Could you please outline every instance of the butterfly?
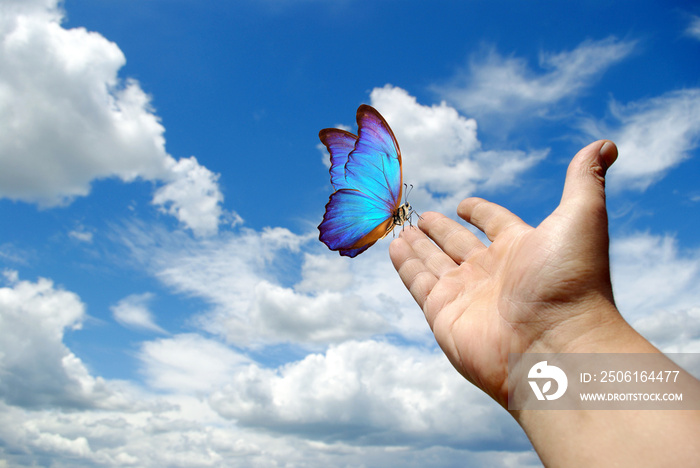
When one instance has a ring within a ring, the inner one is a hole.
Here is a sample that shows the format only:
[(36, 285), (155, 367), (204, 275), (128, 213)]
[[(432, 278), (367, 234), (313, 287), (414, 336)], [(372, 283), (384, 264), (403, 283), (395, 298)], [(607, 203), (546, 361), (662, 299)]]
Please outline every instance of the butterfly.
[(337, 128), (327, 128), (319, 131), (319, 137), (330, 153), (331, 166), (329, 172), (334, 191), (326, 205), (323, 220), (318, 227), (320, 240), (330, 249), (338, 252), (343, 256), (354, 257), (363, 252), (398, 226), (410, 220), (413, 211), (408, 201), (401, 205), (402, 189), (402, 161), (399, 146), (393, 132), (381, 114), (371, 106), (361, 105), (357, 111), (358, 136)]

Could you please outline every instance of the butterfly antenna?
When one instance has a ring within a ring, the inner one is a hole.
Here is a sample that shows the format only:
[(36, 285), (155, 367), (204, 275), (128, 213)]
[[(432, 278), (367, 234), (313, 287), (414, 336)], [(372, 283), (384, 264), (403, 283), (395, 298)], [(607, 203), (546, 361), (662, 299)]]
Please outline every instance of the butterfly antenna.
[[(404, 183), (405, 191), (405, 198), (404, 203), (408, 205), (410, 208), (408, 215), (409, 226), (413, 227), (412, 222), (412, 215), (415, 214), (419, 219), (423, 219), (418, 212), (413, 209), (408, 202), (408, 197), (413, 188), (413, 184), (408, 184)], [(402, 231), (405, 227), (405, 223), (402, 229)]]
[(409, 195), (413, 188), (413, 184), (408, 184), (404, 183), (404, 185), (406, 189), (404, 203), (408, 203), (407, 200)]

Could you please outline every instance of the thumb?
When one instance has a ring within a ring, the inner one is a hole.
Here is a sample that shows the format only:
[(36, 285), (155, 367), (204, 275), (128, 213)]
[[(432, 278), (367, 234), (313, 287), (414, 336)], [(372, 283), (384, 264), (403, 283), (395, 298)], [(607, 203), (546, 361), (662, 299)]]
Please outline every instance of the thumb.
[(605, 196), (605, 175), (608, 169), (614, 162), (618, 156), (617, 148), (613, 142), (608, 140), (599, 140), (580, 150), (572, 160), (568, 168), (561, 202), (555, 212), (568, 220), (566, 232), (559, 233), (576, 239), (574, 251), (569, 253), (580, 259), (587, 259), (590, 272), (594, 274), (588, 278), (594, 282), (589, 289), (601, 292), (610, 302), (614, 303), (610, 281), (608, 221)]
[(560, 206), (567, 211), (585, 215), (598, 217), (602, 215), (607, 218), (605, 203), (605, 176), (608, 169), (616, 160), (618, 153), (617, 148), (613, 142), (608, 140), (600, 140), (590, 144), (578, 152), (571, 162), (568, 168)]

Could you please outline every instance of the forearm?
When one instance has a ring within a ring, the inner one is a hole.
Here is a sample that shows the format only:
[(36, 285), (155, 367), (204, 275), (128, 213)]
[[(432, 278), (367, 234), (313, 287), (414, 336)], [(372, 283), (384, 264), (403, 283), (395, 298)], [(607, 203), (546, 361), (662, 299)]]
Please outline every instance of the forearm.
[(700, 439), (698, 411), (677, 411), (649, 410), (643, 411), (621, 410), (598, 411), (594, 410), (566, 411), (523, 411), (519, 416), (519, 422), (524, 429), (545, 466), (550, 467), (570, 467), (619, 466), (624, 467), (697, 466), (700, 461), (700, 448), (697, 443)]
[[(547, 467), (598, 466), (633, 466), (637, 467), (678, 466), (698, 466), (700, 462), (700, 411), (684, 410), (618, 410), (527, 410), (511, 412), (527, 434), (543, 462)], [(549, 345), (542, 345), (538, 352), (595, 353), (660, 353), (657, 349), (627, 324), (616, 311), (603, 311), (607, 321), (605, 326), (594, 328), (573, 340), (567, 338), (550, 340)], [(697, 395), (700, 384), (697, 380), (691, 379), (689, 384)], [(556, 351), (550, 346), (554, 343), (567, 343)], [(591, 317), (590, 313), (582, 317)]]

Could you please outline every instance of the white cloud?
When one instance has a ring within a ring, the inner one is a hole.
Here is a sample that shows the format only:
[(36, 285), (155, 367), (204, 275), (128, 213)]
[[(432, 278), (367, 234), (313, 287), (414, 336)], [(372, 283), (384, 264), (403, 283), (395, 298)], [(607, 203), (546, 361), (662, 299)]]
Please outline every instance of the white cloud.
[(146, 342), (142, 345), (139, 356), (143, 366), (142, 370), (149, 385), (156, 389), (167, 390), (176, 394), (200, 393), (207, 394), (230, 380), (232, 376), (251, 360), (218, 342), (208, 339), (196, 334), (182, 334), (175, 337)]
[(77, 228), (68, 232), (68, 236), (80, 242), (88, 243), (92, 243), (93, 239), (93, 232), (89, 231), (83, 226), (78, 226)]
[(414, 185), (411, 204), (419, 211), (435, 210), (452, 216), (459, 202), (479, 190), (492, 190), (506, 187), (516, 182), (518, 176), (547, 156), (547, 150), (528, 152), (516, 150), (483, 150), (477, 136), (477, 125), (475, 119), (467, 119), (445, 103), (431, 106), (422, 106), (402, 88), (388, 86), (373, 89), (370, 97), (373, 104), (388, 121), (397, 138), (402, 154), (404, 182)]
[(636, 320), (633, 324), (634, 328), (666, 353), (700, 353), (700, 307), (695, 306), (689, 309), (678, 309), (668, 310), (663, 308), (654, 313)]
[(7, 265), (11, 264), (20, 265), (28, 265), (35, 255), (10, 243), (4, 243), (0, 245), (0, 259)]
[(223, 195), (220, 191), (217, 182), (219, 176), (198, 163), (194, 157), (181, 159), (172, 165), (172, 179), (165, 185), (157, 190), (153, 198), (153, 203), (161, 206), (161, 210), (172, 215), (199, 235), (210, 235), (216, 233), (222, 213), (220, 202), (223, 202)]
[(440, 352), (430, 352), (373, 341), (356, 342), (350, 341), (330, 348), (325, 354), (312, 354), (300, 361), (289, 364), (276, 371), (253, 366), (235, 375), (230, 385), (211, 396), (213, 409), (243, 425), (333, 442), (339, 440), (365, 445), (434, 445), (477, 448), (503, 441), (504, 433), (512, 433), (512, 449), (523, 446), (524, 437), (505, 411), (461, 377)]
[(438, 92), (450, 102), (469, 115), (485, 116), (489, 114), (499, 114), (499, 121), (503, 121), (503, 116), (509, 116), (520, 119), (525, 112), (530, 119), (533, 115), (543, 115), (551, 111), (551, 106), (567, 98), (575, 97), (594, 82), (612, 65), (629, 55), (635, 47), (634, 41), (622, 41), (612, 37), (597, 41), (585, 41), (573, 50), (556, 53), (542, 52), (539, 58), (540, 71), (531, 70), (525, 60), (517, 57), (503, 57), (494, 50), (489, 48), (481, 57), (471, 59), (468, 69), (456, 77), (451, 85), (437, 88)]
[(193, 398), (154, 399), (147, 397), (151, 402), (150, 407), (137, 412), (95, 411), (76, 411), (58, 414), (54, 411), (26, 411), (0, 404), (0, 436), (9, 452), (3, 452), (3, 458), (9, 461), (10, 466), (31, 466), (48, 459), (56, 466), (90, 467), (95, 466), (131, 466), (148, 467), (171, 466), (194, 467), (226, 466), (228, 461), (251, 458), (271, 461), (273, 457), (262, 452), (265, 445), (275, 454), (283, 445), (268, 437), (240, 433), (232, 424), (227, 424), (205, 405)]
[(125, 58), (118, 46), (97, 33), (80, 28), (66, 29), (60, 25), (63, 15), (55, 1), (3, 2), (0, 6), (0, 69), (4, 70), (0, 78), (0, 197), (38, 203), (43, 206), (66, 205), (76, 197), (88, 195), (92, 181), (113, 177), (129, 182), (140, 179), (166, 184), (156, 193), (154, 201), (198, 234), (207, 234), (217, 231), (222, 196), (216, 183), (217, 177), (192, 158), (175, 161), (165, 150), (164, 128), (151, 107), (149, 97), (134, 80), (121, 81), (117, 73), (125, 63)]
[(302, 280), (295, 287), (298, 291), (307, 292), (321, 291), (340, 292), (350, 288), (354, 279), (349, 262), (345, 261), (340, 255), (316, 255), (309, 253), (305, 253), (303, 258), (302, 267)]
[[(402, 466), (425, 466), (437, 455), (443, 460), (468, 461), (474, 466), (507, 466), (505, 461), (538, 464), (524, 435), (507, 413), (458, 375), (439, 351), (374, 341), (350, 341), (277, 368), (262, 368), (249, 358), (219, 342), (191, 333), (142, 343), (138, 354), (146, 383), (157, 393), (121, 389), (119, 383), (90, 376), (81, 362), (62, 341), (66, 329), (78, 329), (85, 317), (84, 305), (75, 294), (54, 287), (50, 280), (20, 281), (16, 273), (8, 272), (5, 279), (11, 286), (0, 289), (0, 325), (10, 340), (2, 340), (0, 351), (3, 378), (0, 395), (0, 439), (3, 443), (2, 457), (14, 466), (33, 465), (43, 457), (58, 461), (69, 460), (72, 467), (123, 464), (148, 467), (165, 466), (230, 466), (240, 459), (248, 466), (273, 466), (284, 461), (312, 467), (366, 464), (380, 466), (399, 461)], [(288, 242), (284, 233), (273, 233), (274, 242)], [(317, 283), (306, 280), (307, 287), (313, 290)], [(498, 447), (498, 452), (490, 452), (483, 447)]]
[(141, 294), (133, 294), (126, 297), (110, 308), (115, 320), (126, 327), (156, 332), (165, 334), (167, 332), (155, 323), (153, 315), (148, 308), (148, 304), (153, 298), (153, 293), (145, 293)]
[(39, 433), (34, 442), (34, 446), (41, 451), (57, 453), (63, 456), (74, 457), (83, 457), (89, 454), (91, 450), (86, 437), (78, 437), (74, 439), (69, 439), (58, 434), (46, 433)]
[(355, 293), (324, 291), (314, 294), (300, 294), (291, 288), (286, 288), (263, 281), (256, 285), (248, 315), (254, 336), (273, 341), (283, 341), (326, 344), (356, 337), (370, 336), (388, 331), (390, 328), (385, 318), (373, 310), (368, 309), (361, 296)]
[(151, 178), (164, 174), (167, 155), (164, 150), (163, 127), (148, 106), (149, 99), (135, 81), (130, 81), (121, 87), (116, 73), (125, 64), (125, 58), (117, 46), (100, 35), (78, 28), (67, 30), (60, 26), (58, 11), (49, 16), (18, 13), (13, 22), (8, 21), (0, 34), (2, 45), (0, 60), (4, 71), (0, 83), (1, 102), (0, 113), (1, 129), (2, 195), (9, 198), (41, 202), (46, 205), (62, 204), (74, 197), (88, 194), (90, 181), (95, 178), (118, 176), (127, 181), (141, 175)]
[(615, 289), (616, 300), (624, 312), (635, 318), (645, 316), (662, 308), (688, 309), (697, 304), (697, 299), (700, 295), (700, 254), (696, 252), (680, 252), (675, 238), (669, 235), (662, 236), (645, 233), (638, 233), (622, 238), (613, 238), (611, 242), (611, 266)]
[[(394, 330), (413, 339), (425, 339), (429, 331), (420, 313), (412, 314), (402, 313), (406, 307), (418, 310), (395, 273), (387, 253), (388, 241), (376, 246), (356, 261), (341, 263), (336, 254), (315, 242), (316, 233), (300, 236), (282, 228), (266, 229), (260, 232), (246, 229), (209, 239), (194, 239), (165, 231), (132, 224), (118, 233), (119, 240), (130, 249), (131, 255), (163, 283), (177, 292), (200, 298), (210, 304), (210, 309), (192, 320), (201, 328), (239, 346), (261, 346), (281, 342), (315, 346), (372, 336)], [(284, 274), (303, 258), (300, 276)], [(301, 256), (299, 247), (314, 238), (313, 250)], [(340, 276), (330, 276), (324, 267), (333, 264)]]
[(696, 39), (700, 40), (700, 17), (696, 15), (690, 15), (690, 23), (685, 31), (687, 35)]
[(622, 314), (642, 333), (658, 346), (667, 351), (696, 351), (700, 349), (700, 330), (697, 319), (698, 312), (697, 306), (700, 295), (700, 251), (682, 251), (674, 237), (669, 235), (654, 235), (647, 233), (638, 233), (622, 238), (612, 238), (611, 243), (611, 270), (616, 303)]
[(66, 330), (79, 330), (85, 318), (85, 307), (76, 294), (55, 287), (51, 281), (41, 278), (35, 283), (19, 280), (16, 272), (4, 272), (8, 286), (0, 288), (0, 329), (4, 332), (0, 343), (0, 398), (8, 403), (29, 408), (50, 406), (67, 408), (106, 407), (120, 404), (122, 397), (102, 379), (92, 377), (80, 359), (63, 344), (63, 337)]
[[(3, 442), (2, 458), (11, 466), (37, 466), (48, 460), (56, 466), (86, 467), (101, 466), (135, 466), (147, 468), (157, 468), (165, 466), (194, 468), (205, 467), (247, 466), (254, 467), (301, 466), (312, 468), (334, 466), (400, 466), (409, 468), (431, 466), (438, 460), (445, 466), (503, 467), (522, 466), (541, 466), (534, 452), (527, 448), (510, 451), (496, 449), (472, 451), (439, 445), (409, 447), (403, 446), (368, 445), (360, 446), (343, 442), (325, 442), (256, 430), (250, 427), (240, 428), (236, 423), (226, 420), (213, 411), (207, 402), (193, 397), (160, 397), (161, 404), (153, 403), (149, 409), (137, 412), (91, 411), (76, 411), (58, 414), (54, 411), (28, 411), (0, 404), (0, 438)], [(515, 435), (520, 441), (525, 438), (521, 435)]]
[(583, 130), (594, 138), (609, 138), (616, 142), (619, 150), (619, 157), (608, 173), (608, 187), (612, 190), (634, 189), (644, 190), (660, 179), (671, 169), (677, 166), (692, 155), (692, 151), (696, 149), (700, 140), (700, 88), (682, 90), (669, 92), (663, 95), (623, 105), (613, 101), (610, 105), (610, 113), (615, 122), (611, 125), (589, 119), (582, 121)]

